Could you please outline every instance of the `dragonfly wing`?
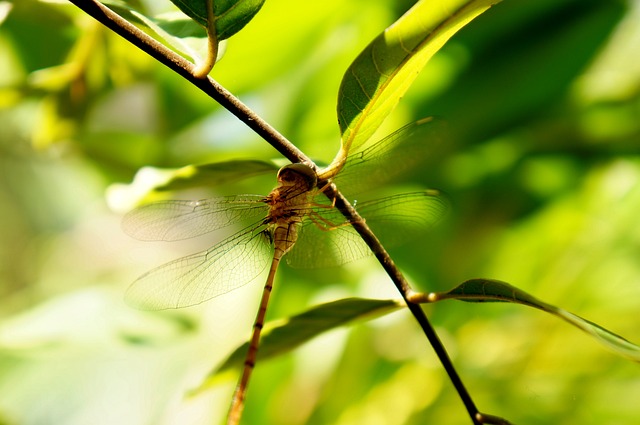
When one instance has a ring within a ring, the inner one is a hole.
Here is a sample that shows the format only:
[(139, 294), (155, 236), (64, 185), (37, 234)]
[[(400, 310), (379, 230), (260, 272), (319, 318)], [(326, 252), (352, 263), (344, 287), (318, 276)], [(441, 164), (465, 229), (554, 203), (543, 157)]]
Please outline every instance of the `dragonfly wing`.
[(380, 199), (359, 204), (357, 210), (385, 247), (392, 247), (401, 245), (422, 235), (443, 219), (449, 208), (448, 202), (440, 196), (438, 192), (433, 190), (429, 190), (395, 195)]
[(403, 127), (377, 142), (349, 155), (344, 167), (333, 180), (341, 191), (348, 194), (359, 193), (390, 181), (415, 168), (426, 163), (437, 156), (437, 147), (443, 145), (443, 140), (448, 132), (444, 121), (431, 117), (416, 121)]
[(267, 215), (268, 209), (263, 196), (257, 195), (245, 195), (241, 196), (223, 197), (196, 201), (171, 200), (152, 203), (137, 208), (125, 215), (122, 224), (123, 231), (136, 239), (147, 241), (174, 241), (187, 239), (205, 234), (228, 226), (235, 223), (250, 220), (254, 221)]
[[(435, 191), (424, 191), (397, 195), (359, 204), (357, 210), (385, 247), (391, 247), (400, 245), (423, 234), (442, 219), (448, 209), (448, 203)], [(291, 266), (301, 268), (321, 268), (338, 266), (373, 254), (352, 226), (346, 222), (341, 213), (335, 208), (315, 210), (318, 218), (307, 221), (300, 231), (296, 244), (287, 257), (287, 261)], [(332, 225), (333, 229), (326, 228)]]
[[(321, 217), (328, 222), (317, 224), (312, 220), (306, 220), (299, 232), (297, 241), (292, 249), (286, 256), (286, 260), (289, 265), (296, 268), (325, 268), (338, 266), (367, 256), (371, 254), (370, 250), (350, 224), (346, 223), (344, 217), (333, 207), (331, 214), (325, 213)], [(325, 228), (326, 225), (340, 226), (332, 229)]]
[(259, 276), (270, 262), (273, 255), (271, 240), (263, 232), (263, 225), (248, 228), (231, 236), (208, 250), (175, 260), (158, 267), (144, 274), (131, 285), (125, 295), (126, 302), (136, 307), (147, 310), (157, 310), (186, 307), (196, 305), (249, 283)]

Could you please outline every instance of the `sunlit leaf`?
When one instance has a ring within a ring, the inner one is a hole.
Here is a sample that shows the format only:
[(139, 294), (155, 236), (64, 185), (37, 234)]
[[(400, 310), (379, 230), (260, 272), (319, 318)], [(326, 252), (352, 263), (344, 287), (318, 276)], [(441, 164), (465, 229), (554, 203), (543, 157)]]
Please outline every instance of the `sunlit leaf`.
[[(259, 360), (264, 360), (290, 351), (322, 333), (357, 320), (370, 319), (402, 308), (403, 303), (396, 300), (382, 300), (355, 298), (348, 298), (320, 305), (291, 318), (268, 323), (262, 333), (260, 349), (258, 353)], [(206, 380), (196, 392), (209, 386), (218, 375), (232, 368), (237, 368), (242, 365), (248, 348), (247, 342), (234, 351), (220, 366), (213, 370)]]
[(427, 62), (444, 44), (454, 34), (481, 13), (500, 0), (422, 0), (417, 3), (397, 21), (369, 44), (350, 66), (343, 77), (338, 97), (338, 118), (342, 139), (341, 153), (334, 165), (339, 165), (350, 150), (358, 148), (366, 142), (394, 108)]
[(508, 302), (526, 305), (552, 314), (561, 318), (592, 336), (613, 351), (634, 361), (640, 362), (640, 347), (620, 336), (592, 322), (560, 308), (546, 303), (519, 289), (505, 282), (487, 279), (472, 279), (461, 284), (448, 292), (427, 294), (427, 300), (432, 302), (447, 299), (455, 299), (468, 302)]
[[(227, 39), (242, 29), (257, 13), (263, 5), (264, 0), (213, 0), (213, 16), (215, 20), (215, 24), (217, 39), (222, 40)], [(204, 27), (208, 27), (207, 0), (170, 0), (188, 16)]]

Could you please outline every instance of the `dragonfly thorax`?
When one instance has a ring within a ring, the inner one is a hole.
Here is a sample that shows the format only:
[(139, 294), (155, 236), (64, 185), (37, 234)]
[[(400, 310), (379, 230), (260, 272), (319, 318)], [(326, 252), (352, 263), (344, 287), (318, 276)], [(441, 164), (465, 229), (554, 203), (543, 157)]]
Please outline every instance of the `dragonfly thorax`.
[(274, 238), (274, 246), (281, 242), (281, 253), (287, 252), (293, 245), (297, 237), (297, 230), (310, 208), (312, 198), (316, 193), (315, 188), (317, 181), (315, 171), (303, 164), (290, 164), (280, 169), (277, 176), (278, 186), (266, 197), (266, 203), (270, 206), (269, 212), (264, 221)]
[(308, 191), (314, 188), (317, 184), (317, 176), (315, 171), (305, 164), (297, 163), (293, 164), (290, 164), (283, 167), (278, 171), (277, 178), (280, 187), (294, 186), (300, 189), (300, 191)]

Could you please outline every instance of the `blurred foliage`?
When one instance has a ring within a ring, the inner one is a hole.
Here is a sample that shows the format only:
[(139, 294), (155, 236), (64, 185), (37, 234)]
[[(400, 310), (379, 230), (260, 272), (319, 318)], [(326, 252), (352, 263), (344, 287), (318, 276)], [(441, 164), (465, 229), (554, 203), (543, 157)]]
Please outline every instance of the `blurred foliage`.
[[(196, 397), (185, 396), (248, 335), (259, 295), (257, 286), (246, 287), (197, 308), (153, 314), (131, 310), (122, 303), (122, 292), (140, 272), (209, 242), (149, 245), (127, 239), (119, 229), (120, 216), (106, 204), (113, 184), (130, 182), (142, 166), (179, 167), (235, 159), (277, 160), (276, 153), (210, 99), (65, 2), (21, 1), (0, 3), (0, 375), (0, 424), (205, 424), (225, 414), (235, 378)], [(435, 164), (416, 177), (421, 184), (446, 192), (454, 212), (429, 238), (391, 252), (418, 289), (443, 292), (470, 278), (484, 277), (506, 281), (549, 303), (562, 307), (636, 342), (640, 341), (640, 231), (636, 221), (640, 205), (640, 4), (636, 1), (560, 0), (504, 0), (456, 35), (431, 61), (379, 132), (380, 137), (417, 118), (433, 115), (447, 119), (455, 139)], [(636, 424), (640, 384), (638, 366), (605, 350), (582, 333), (554, 318), (516, 305), (444, 302), (427, 309), (480, 409), (520, 423)], [(461, 404), (414, 322), (405, 311), (317, 338), (290, 355), (258, 365), (248, 394), (246, 424), (469, 423)], [(340, 79), (351, 62), (374, 37), (412, 5), (406, 1), (268, 2), (250, 23), (231, 39), (212, 75), (311, 156), (329, 162), (340, 146), (335, 108)], [(303, 272), (282, 267), (269, 316), (274, 319), (297, 314), (318, 303), (352, 296), (395, 297), (393, 287), (372, 259), (338, 269)], [(198, 191), (164, 194), (184, 198), (236, 193), (267, 193), (275, 178), (269, 176)], [(170, 5), (141, 1), (153, 13), (164, 13)]]

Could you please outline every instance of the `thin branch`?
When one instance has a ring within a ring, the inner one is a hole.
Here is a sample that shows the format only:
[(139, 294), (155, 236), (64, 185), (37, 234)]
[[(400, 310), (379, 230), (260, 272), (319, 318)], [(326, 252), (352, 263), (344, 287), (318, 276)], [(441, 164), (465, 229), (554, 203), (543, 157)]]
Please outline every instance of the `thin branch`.
[(415, 293), (401, 272), (383, 246), (368, 226), (365, 221), (343, 195), (336, 188), (332, 183), (325, 192), (330, 199), (334, 199), (336, 208), (350, 221), (352, 225), (372, 251), (402, 296), (412, 314), (419, 324), (459, 395), (474, 425), (480, 425), (484, 416), (480, 413), (455, 368), (444, 346), (420, 305), (409, 300)]
[[(202, 79), (193, 75), (194, 65), (161, 44), (98, 2), (91, 0), (68, 0), (85, 12), (142, 50), (186, 79), (228, 110), (273, 146), (284, 156), (293, 162), (302, 162), (316, 169), (315, 164), (302, 152), (283, 136), (230, 93), (211, 78)], [(480, 425), (487, 416), (479, 412), (456, 370), (445, 348), (421, 307), (408, 300), (414, 292), (389, 255), (374, 234), (344, 196), (343, 196), (332, 183), (324, 193), (335, 201), (335, 205), (354, 227), (373, 252), (401, 294), (412, 314), (420, 325), (458, 393), (474, 425)]]
[(91, 0), (68, 0), (72, 3), (101, 23), (184, 78), (213, 99), (243, 122), (250, 128), (269, 143), (285, 157), (293, 162), (302, 162), (315, 168), (312, 161), (301, 151), (276, 130), (243, 103), (210, 77), (204, 78), (199, 78), (193, 73), (196, 66), (160, 43), (97, 1)]

